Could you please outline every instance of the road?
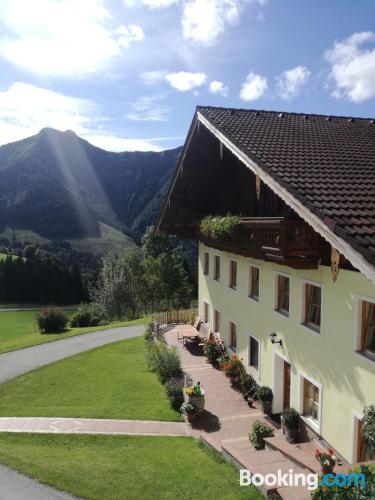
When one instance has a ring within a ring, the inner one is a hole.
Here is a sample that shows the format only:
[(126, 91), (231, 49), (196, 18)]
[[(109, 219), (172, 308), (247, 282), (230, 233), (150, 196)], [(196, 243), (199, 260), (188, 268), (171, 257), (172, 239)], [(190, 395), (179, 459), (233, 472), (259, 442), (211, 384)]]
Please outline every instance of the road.
[[(94, 348), (130, 338), (143, 335), (144, 331), (143, 324), (129, 327), (122, 327), (84, 334), (2, 354), (0, 354), (0, 383), (39, 367)], [(71, 496), (43, 485), (0, 464), (0, 500), (73, 500)]]
[(137, 325), (128, 327), (121, 327), (84, 334), (18, 350), (6, 353), (0, 354), (0, 384), (17, 376), (44, 365), (46, 365), (81, 352), (83, 352), (101, 346), (133, 337), (144, 335), (144, 325)]

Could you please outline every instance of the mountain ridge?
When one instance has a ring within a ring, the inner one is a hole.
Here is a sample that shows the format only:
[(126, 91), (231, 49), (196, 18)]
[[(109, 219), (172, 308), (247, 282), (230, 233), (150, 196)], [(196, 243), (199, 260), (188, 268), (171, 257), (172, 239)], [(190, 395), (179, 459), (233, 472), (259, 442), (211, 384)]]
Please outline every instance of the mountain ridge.
[(174, 167), (182, 148), (180, 147), (159, 152), (110, 152), (93, 145), (81, 138), (72, 131), (60, 131), (46, 127), (35, 135), (16, 142), (0, 146), (0, 233), (7, 227), (33, 231), (43, 238), (65, 240), (80, 238), (94, 238), (100, 236), (100, 223), (110, 226), (139, 242), (146, 227), (153, 223), (158, 213), (162, 198), (170, 181)]

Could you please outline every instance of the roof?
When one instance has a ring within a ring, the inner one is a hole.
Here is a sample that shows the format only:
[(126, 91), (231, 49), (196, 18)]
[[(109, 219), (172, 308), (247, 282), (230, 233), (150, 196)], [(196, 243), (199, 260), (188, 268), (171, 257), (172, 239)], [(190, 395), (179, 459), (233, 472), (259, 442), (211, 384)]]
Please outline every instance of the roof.
[(271, 177), (276, 183), (287, 191), (313, 214), (323, 221), (332, 232), (344, 240), (370, 263), (375, 264), (375, 121), (371, 119), (251, 110), (207, 107), (198, 106), (197, 111), (198, 117), (202, 116), (226, 139)]

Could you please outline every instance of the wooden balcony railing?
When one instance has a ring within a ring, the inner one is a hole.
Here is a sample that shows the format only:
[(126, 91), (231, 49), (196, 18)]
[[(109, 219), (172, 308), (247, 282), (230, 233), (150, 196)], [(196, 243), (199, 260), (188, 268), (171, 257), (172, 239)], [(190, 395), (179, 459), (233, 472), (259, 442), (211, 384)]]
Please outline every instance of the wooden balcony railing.
[(317, 268), (319, 256), (319, 237), (304, 221), (282, 218), (242, 218), (239, 225), (233, 233), (225, 237), (214, 239), (208, 238), (200, 233), (198, 238), (208, 246), (243, 255), (284, 264), (296, 268)]

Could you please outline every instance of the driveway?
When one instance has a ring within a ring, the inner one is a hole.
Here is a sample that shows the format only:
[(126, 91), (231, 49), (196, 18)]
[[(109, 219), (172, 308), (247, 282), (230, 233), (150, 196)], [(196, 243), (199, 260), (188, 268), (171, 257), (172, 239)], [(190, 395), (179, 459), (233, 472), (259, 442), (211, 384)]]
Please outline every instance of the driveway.
[(0, 499), (7, 500), (73, 500), (73, 497), (69, 495), (39, 483), (5, 466), (0, 465)]
[(115, 328), (96, 332), (84, 334), (47, 343), (2, 354), (0, 354), (0, 383), (1, 383), (34, 369), (91, 349), (122, 340), (143, 335), (145, 329), (144, 325), (135, 325), (135, 326)]

